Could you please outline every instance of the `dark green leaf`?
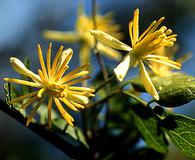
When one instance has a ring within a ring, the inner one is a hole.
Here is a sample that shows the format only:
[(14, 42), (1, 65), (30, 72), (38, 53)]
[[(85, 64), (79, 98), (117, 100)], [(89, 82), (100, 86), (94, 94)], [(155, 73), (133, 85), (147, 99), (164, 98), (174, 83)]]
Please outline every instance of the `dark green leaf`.
[[(152, 80), (155, 87), (159, 94), (160, 100), (156, 102), (166, 107), (176, 107), (187, 103), (195, 99), (195, 77), (194, 77), (179, 73), (175, 74), (170, 75), (172, 76), (160, 77), (152, 77)], [(134, 78), (134, 79), (130, 81), (130, 82), (136, 90), (141, 92), (145, 92), (145, 89), (142, 83), (139, 78)]]
[(133, 108), (132, 115), (134, 119), (134, 122), (136, 126), (142, 135), (147, 145), (157, 151), (161, 153), (166, 153), (167, 151), (167, 142), (165, 138), (164, 134), (160, 129), (158, 125), (158, 120), (149, 107), (139, 106), (135, 106), (137, 107)]
[(168, 135), (174, 144), (179, 147), (180, 150), (184, 152), (184, 153), (190, 157), (195, 158), (195, 119), (190, 118), (182, 115), (171, 115), (167, 117), (169, 117), (173, 119), (175, 121), (176, 125), (175, 127), (171, 129), (167, 129), (165, 125), (165, 130)]

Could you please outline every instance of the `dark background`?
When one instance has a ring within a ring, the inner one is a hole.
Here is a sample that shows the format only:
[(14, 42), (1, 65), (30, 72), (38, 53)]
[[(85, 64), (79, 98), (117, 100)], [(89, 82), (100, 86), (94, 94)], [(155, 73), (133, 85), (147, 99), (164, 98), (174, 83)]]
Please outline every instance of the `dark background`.
[[(4, 82), (2, 80), (3, 77), (16, 77), (19, 75), (13, 71), (9, 63), (9, 58), (13, 56), (17, 57), (23, 61), (26, 56), (30, 57), (32, 67), (35, 72), (39, 66), (36, 46), (39, 42), (45, 52), (49, 42), (42, 37), (42, 33), (45, 29), (62, 30), (60, 31), (74, 30), (74, 26), (76, 19), (77, 11), (77, 7), (80, 2), (84, 3), (86, 14), (91, 15), (91, 0), (85, 0), (24, 0), (0, 0), (0, 80), (0, 87), (2, 88)], [(116, 22), (122, 25), (122, 30), (125, 34), (124, 42), (130, 44), (128, 32), (128, 23), (132, 18), (134, 8), (140, 8), (140, 30), (141, 32), (155, 19), (165, 16), (166, 18), (164, 24), (178, 34), (178, 38), (177, 42), (180, 47), (177, 56), (178, 57), (188, 52), (192, 52), (192, 58), (183, 64), (182, 72), (195, 76), (195, 55), (195, 0), (119, 0), (97, 0), (99, 13), (105, 13), (109, 11), (114, 12), (114, 18)], [(60, 151), (40, 138), (24, 127), (0, 111), (0, 159), (10, 160), (33, 159), (39, 160), (66, 159), (66, 156)], [(175, 112), (184, 114), (189, 116), (195, 118), (195, 103), (192, 102), (184, 106), (174, 109)], [(74, 51), (74, 57), (71, 62), (71, 68), (77, 66), (78, 56), (78, 45), (64, 44), (65, 48), (71, 47)], [(61, 44), (53, 41), (53, 54)], [(178, 156), (179, 153), (175, 153), (175, 149), (172, 148), (171, 156), (177, 155), (180, 159), (186, 159), (181, 155)], [(129, 77), (138, 74), (136, 70), (132, 69), (129, 73)], [(104, 58), (106, 63), (115, 66), (117, 63)], [(3, 89), (2, 89), (0, 91), (0, 98), (4, 100), (5, 96)], [(93, 56), (93, 65), (98, 65)], [(91, 75), (95, 75), (96, 70)]]

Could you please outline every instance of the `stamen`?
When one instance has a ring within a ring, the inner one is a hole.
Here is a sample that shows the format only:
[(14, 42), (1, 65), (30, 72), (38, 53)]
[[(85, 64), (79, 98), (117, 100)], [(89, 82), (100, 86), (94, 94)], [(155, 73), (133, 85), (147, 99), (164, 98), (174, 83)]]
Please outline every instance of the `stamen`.
[(169, 28), (165, 33), (166, 35), (170, 35), (172, 32), (171, 28), (170, 30)]
[(154, 20), (150, 25), (139, 38), (138, 41), (141, 41), (142, 39), (149, 31), (156, 23), (156, 20)]
[(155, 31), (165, 18), (166, 17), (161, 17), (157, 22), (146, 35), (147, 36), (151, 34)]

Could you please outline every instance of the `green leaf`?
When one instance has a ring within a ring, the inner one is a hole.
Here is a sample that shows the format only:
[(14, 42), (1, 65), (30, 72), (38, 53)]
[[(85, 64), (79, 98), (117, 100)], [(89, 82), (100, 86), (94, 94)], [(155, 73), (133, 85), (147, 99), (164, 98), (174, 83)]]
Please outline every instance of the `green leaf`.
[(83, 134), (81, 129), (78, 127), (77, 126), (73, 127), (67, 124), (65, 120), (61, 118), (57, 119), (56, 119), (52, 121), (53, 125), (53, 128), (56, 130), (65, 131), (63, 132), (69, 135), (76, 140), (79, 141), (84, 144), (87, 148), (89, 147), (86, 141), (84, 134)]
[(165, 129), (165, 130), (167, 134), (175, 145), (183, 152), (190, 157), (195, 158), (195, 119), (190, 118), (182, 115), (169, 115), (171, 116), (166, 116), (173, 119), (177, 126), (172, 129)]
[[(172, 74), (171, 76), (159, 77), (152, 77), (152, 80), (155, 87), (159, 94), (160, 100), (156, 102), (163, 106), (168, 107), (176, 107), (187, 103), (195, 99), (195, 77), (190, 76), (180, 73), (176, 73), (178, 74)], [(130, 82), (136, 90), (141, 92), (145, 92), (145, 89), (140, 79), (139, 78), (135, 78), (130, 81)]]
[(140, 106), (140, 105), (134, 107), (132, 113), (133, 119), (134, 117), (134, 122), (136, 126), (140, 132), (144, 139), (147, 145), (153, 149), (161, 153), (166, 153), (167, 151), (167, 141), (166, 141), (164, 133), (160, 129), (158, 125), (158, 120), (155, 115), (155, 113), (154, 115), (149, 107)]

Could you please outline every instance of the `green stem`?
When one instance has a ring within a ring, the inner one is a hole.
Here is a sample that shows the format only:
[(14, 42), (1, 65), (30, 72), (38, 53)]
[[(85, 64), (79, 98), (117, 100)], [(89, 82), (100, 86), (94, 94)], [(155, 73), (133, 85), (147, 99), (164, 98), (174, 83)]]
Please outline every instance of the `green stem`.
[(107, 84), (111, 82), (116, 76), (114, 75), (107, 80), (101, 84), (95, 89), (95, 94), (97, 92), (103, 87)]
[[(98, 50), (97, 45), (97, 41), (94, 36), (94, 53), (96, 56), (96, 60), (97, 58), (98, 63), (103, 74), (104, 80), (107, 81), (109, 80), (109, 76), (107, 71), (106, 68), (105, 64)], [(96, 30), (98, 26), (97, 27), (96, 14), (96, 0), (92, 0), (92, 13), (93, 25), (93, 29)], [(105, 124), (107, 125), (107, 121), (109, 118), (109, 107), (110, 106), (106, 107), (106, 120), (105, 118), (106, 123)], [(107, 95), (111, 94), (110, 93), (110, 84), (108, 84), (105, 86), (106, 94)], [(105, 126), (106, 129), (108, 127), (106, 126)]]
[(86, 108), (92, 108), (100, 104), (105, 102), (117, 94), (120, 93), (120, 90), (115, 90), (115, 91), (111, 93), (105, 97), (98, 101), (94, 103), (87, 105)]
[(131, 93), (126, 91), (122, 91), (123, 94), (127, 95), (132, 98), (139, 102), (140, 103), (145, 106), (148, 106), (147, 102), (146, 102), (140, 98)]

